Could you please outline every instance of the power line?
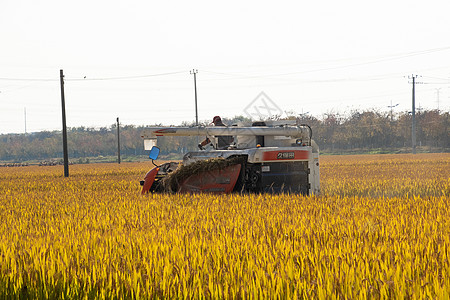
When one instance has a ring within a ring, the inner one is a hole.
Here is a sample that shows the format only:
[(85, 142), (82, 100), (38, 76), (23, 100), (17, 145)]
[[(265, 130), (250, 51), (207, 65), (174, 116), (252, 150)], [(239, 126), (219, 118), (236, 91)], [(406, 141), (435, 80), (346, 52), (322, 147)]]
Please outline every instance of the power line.
[(434, 79), (438, 80), (442, 80), (448, 82), (450, 82), (450, 78), (435, 77), (431, 76), (422, 76), (422, 77)]
[[(342, 61), (366, 59), (367, 61), (357, 63), (340, 65), (338, 66), (321, 68), (291, 72), (279, 73), (264, 75), (250, 75), (209, 71), (201, 70), (204, 72), (214, 74), (246, 78), (268, 78), (272, 77), (311, 73), (316, 72), (332, 70), (364, 65), (406, 58), (414, 56), (423, 55), (443, 51), (450, 50), (450, 45), (449, 47), (445, 47), (429, 49), (418, 51), (394, 54), (376, 57), (358, 58), (353, 58), (323, 61), (327, 63), (343, 62)], [(86, 76), (82, 78), (66, 78), (65, 81), (97, 81), (118, 80), (137, 79), (142, 78), (164, 76), (184, 73), (186, 71), (178, 71), (174, 72), (169, 72), (152, 74), (110, 77), (90, 78)], [(60, 81), (56, 78), (18, 78), (0, 77), (0, 80), (7, 81), (35, 81), (39, 82), (52, 81)], [(434, 79), (443, 80), (450, 80), (447, 78), (442, 78), (434, 77)], [(305, 63), (289, 63), (286, 65), (294, 65), (303, 64)], [(313, 62), (314, 63), (319, 64), (324, 62)], [(375, 81), (380, 79), (371, 79)]]
[[(172, 72), (152, 74), (147, 75), (125, 76), (115, 77), (93, 78), (86, 78), (88, 77), (81, 78), (65, 79), (65, 81), (97, 81), (118, 80), (122, 80), (133, 79), (153, 77), (164, 76), (184, 73), (186, 71), (179, 71), (175, 72)], [(10, 78), (0, 77), (0, 80), (7, 81), (35, 81), (39, 82), (39, 81), (43, 82), (54, 81), (59, 81), (59, 79), (53, 78)]]
[[(276, 66), (276, 67), (285, 66), (308, 65), (316, 65), (336, 63), (341, 63), (354, 61), (359, 60), (377, 60), (390, 60), (419, 55), (423, 55), (435, 52), (450, 50), (450, 46), (446, 46), (448, 47), (435, 48), (416, 51), (398, 53), (382, 55), (375, 56), (359, 57), (349, 57), (345, 58), (322, 60), (289, 62), (272, 64), (260, 65), (262, 64), (254, 65), (246, 65), (245, 68), (254, 68), (252, 67), (264, 68)], [(227, 75), (231, 74), (222, 73), (220, 74)], [(226, 67), (230, 67), (228, 64)], [(220, 68), (224, 66), (218, 66)]]
[(49, 79), (51, 78), (41, 79), (43, 78), (6, 78), (2, 77), (4, 78), (0, 78), (0, 80), (7, 81), (42, 81), (40, 82), (47, 81), (59, 81), (59, 79), (53, 78)]
[(96, 78), (87, 78), (86, 76), (83, 78), (66, 79), (66, 81), (97, 81), (118, 80), (137, 79), (142, 78), (155, 77), (171, 75), (185, 73), (185, 71), (176, 71), (178, 72), (173, 72), (161, 73), (145, 75), (129, 76), (112, 77)]
[(294, 81), (295, 84), (304, 83), (335, 83), (340, 82), (363, 81), (375, 81), (386, 80), (398, 77), (400, 77), (400, 73), (394, 73), (375, 75), (370, 76), (354, 77), (342, 78), (320, 79), (306, 79), (284, 78), (276, 78), (277, 75), (242, 75), (227, 73), (218, 72), (202, 70), (202, 72), (213, 74), (229, 76), (234, 76), (234, 78), (226, 78), (206, 79), (203, 81), (216, 81), (248, 79), (272, 79), (287, 81)]
[[(420, 55), (429, 54), (435, 52), (450, 50), (450, 47), (443, 47), (441, 48), (437, 48), (419, 51), (411, 52), (400, 54), (387, 55), (387, 56), (376, 59), (371, 60), (358, 63), (349, 64), (332, 67), (321, 68), (308, 70), (290, 72), (274, 74), (265, 75), (245, 76), (243, 77), (250, 78), (265, 78), (277, 76), (284, 76), (291, 75), (312, 73), (316, 72), (333, 70), (365, 65), (369, 64), (373, 64), (381, 62), (396, 60)], [(215, 73), (218, 74), (233, 76), (243, 76), (242, 74), (220, 73)]]

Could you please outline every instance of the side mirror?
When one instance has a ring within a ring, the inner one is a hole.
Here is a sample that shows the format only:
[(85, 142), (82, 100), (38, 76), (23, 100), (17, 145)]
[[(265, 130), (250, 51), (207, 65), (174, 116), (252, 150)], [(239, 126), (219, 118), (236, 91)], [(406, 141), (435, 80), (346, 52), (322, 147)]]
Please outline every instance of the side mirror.
[(160, 148), (159, 148), (155, 146), (153, 146), (150, 151), (149, 158), (153, 160), (156, 160), (158, 157), (160, 152)]

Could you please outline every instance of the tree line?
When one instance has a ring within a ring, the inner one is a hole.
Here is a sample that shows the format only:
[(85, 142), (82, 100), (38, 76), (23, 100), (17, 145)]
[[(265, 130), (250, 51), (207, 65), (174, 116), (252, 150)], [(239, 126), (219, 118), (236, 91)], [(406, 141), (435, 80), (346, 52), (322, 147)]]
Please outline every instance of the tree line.
[[(305, 115), (295, 116), (292, 112), (289, 119), (296, 119), (301, 124), (307, 124), (313, 129), (313, 138), (320, 147), (321, 152), (330, 153), (336, 153), (386, 151), (386, 152), (405, 151), (411, 147), (412, 133), (411, 128), (412, 116), (406, 112), (392, 115), (388, 112), (381, 112), (373, 109), (364, 111), (353, 111), (345, 115), (334, 113), (325, 114), (319, 118)], [(45, 160), (63, 157), (61, 131), (43, 131), (26, 134), (0, 134), (0, 161), (8, 161), (21, 162), (35, 160)], [(117, 124), (108, 127), (96, 128), (76, 127), (68, 129), (68, 143), (69, 157), (72, 159), (103, 156), (117, 156)], [(450, 151), (449, 113), (435, 110), (427, 110), (416, 113), (416, 134), (417, 146), (424, 151), (445, 152)], [(141, 133), (147, 126), (124, 125), (120, 127), (121, 156), (126, 157), (132, 157), (143, 156), (149, 154), (144, 149)], [(198, 137), (160, 137), (157, 144), (161, 149), (161, 155), (170, 158), (180, 158), (183, 153), (197, 149)], [(251, 126), (251, 120), (241, 115), (230, 119), (223, 118), (225, 124), (230, 125), (237, 123), (244, 126)], [(185, 122), (183, 126), (191, 126), (194, 124)], [(160, 126), (158, 123), (150, 126)]]
[[(412, 144), (412, 115), (407, 112), (401, 113), (395, 116), (387, 112), (380, 112), (376, 110), (367, 110), (362, 112), (354, 111), (347, 115), (333, 114), (335, 113), (325, 114), (321, 120), (313, 117), (303, 117), (302, 121), (315, 129), (315, 139), (322, 151), (331, 152), (345, 152), (358, 150), (367, 152), (375, 149), (391, 151), (398, 151), (405, 148), (410, 148)], [(450, 140), (449, 125), (450, 123), (449, 112), (441, 112), (437, 110), (427, 110), (416, 113), (416, 145), (426, 151), (448, 151), (450, 147)]]

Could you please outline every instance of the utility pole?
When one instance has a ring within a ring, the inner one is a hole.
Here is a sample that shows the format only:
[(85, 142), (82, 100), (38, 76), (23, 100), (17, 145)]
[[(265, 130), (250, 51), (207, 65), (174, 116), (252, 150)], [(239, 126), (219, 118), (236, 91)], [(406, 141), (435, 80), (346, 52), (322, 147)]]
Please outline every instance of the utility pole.
[(26, 107), (24, 107), (24, 124), (25, 128), (24, 126), (25, 130), (25, 136), (27, 133), (27, 127), (26, 112)]
[(416, 133), (415, 114), (415, 83), (416, 85), (415, 79), (419, 76), (415, 75), (411, 75), (412, 81), (412, 153), (415, 154), (416, 154)]
[(66, 118), (65, 107), (64, 84), (64, 76), (62, 68), (60, 71), (60, 79), (61, 93), (62, 113), (62, 123), (63, 129), (62, 127), (63, 141), (63, 147), (64, 167), (64, 175), (65, 177), (69, 177), (69, 168), (68, 157), (67, 136)]
[(197, 94), (196, 79), (196, 75), (198, 72), (198, 70), (194, 69), (190, 71), (191, 72), (189, 73), (194, 75), (194, 83), (195, 99), (195, 111), (196, 123), (197, 128), (198, 126), (198, 116), (197, 99)]
[(390, 108), (390, 114), (391, 122), (393, 122), (393, 108), (399, 105), (398, 103), (394, 105), (392, 105), (392, 100), (390, 101), (391, 105), (387, 107)]
[(122, 163), (121, 162), (120, 155), (120, 134), (119, 127), (120, 129), (119, 121), (119, 117), (117, 117), (117, 134), (118, 150), (118, 164)]
[(436, 88), (437, 100), (437, 110), (439, 115), (439, 102), (440, 98), (439, 100), (440, 92), (441, 88)]

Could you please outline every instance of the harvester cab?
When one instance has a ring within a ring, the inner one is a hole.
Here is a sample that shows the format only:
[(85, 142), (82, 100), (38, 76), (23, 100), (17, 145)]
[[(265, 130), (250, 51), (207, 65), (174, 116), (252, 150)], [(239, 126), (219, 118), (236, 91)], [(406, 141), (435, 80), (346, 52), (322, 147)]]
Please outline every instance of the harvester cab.
[[(271, 192), (277, 193), (282, 192), (308, 194), (319, 193), (320, 189), (319, 162), (319, 150), (312, 138), (312, 129), (306, 125), (300, 125), (286, 121), (274, 121), (272, 122), (256, 122), (250, 127), (165, 127), (147, 128), (142, 135), (146, 151), (151, 149), (150, 156), (152, 160), (157, 158), (159, 150), (156, 146), (158, 136), (201, 136), (206, 137), (212, 142), (208, 149), (188, 152), (184, 156), (182, 162), (169, 162), (155, 167), (147, 173), (142, 183), (142, 195), (151, 192), (184, 192), (191, 193), (202, 192), (213, 193), (252, 192), (256, 193)], [(223, 141), (228, 141), (225, 147)]]

